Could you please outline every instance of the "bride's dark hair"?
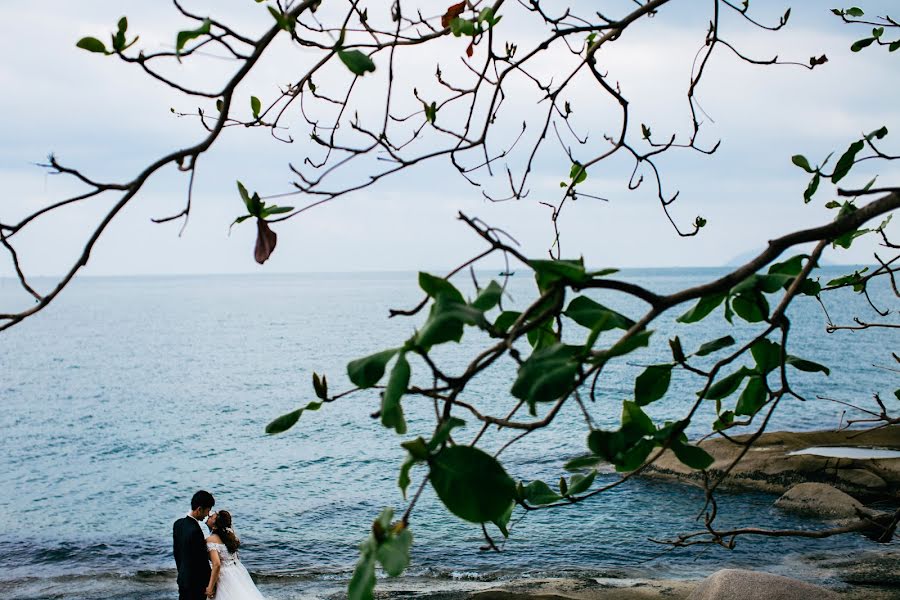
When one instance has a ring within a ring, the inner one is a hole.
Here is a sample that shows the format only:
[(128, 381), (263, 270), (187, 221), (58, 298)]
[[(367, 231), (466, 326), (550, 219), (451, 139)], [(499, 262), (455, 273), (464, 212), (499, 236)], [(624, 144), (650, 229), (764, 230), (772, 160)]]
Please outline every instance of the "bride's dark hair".
[(231, 553), (235, 553), (238, 549), (240, 545), (240, 541), (232, 529), (232, 518), (230, 513), (225, 510), (219, 510), (216, 515), (215, 527), (212, 532), (219, 536), (226, 547)]

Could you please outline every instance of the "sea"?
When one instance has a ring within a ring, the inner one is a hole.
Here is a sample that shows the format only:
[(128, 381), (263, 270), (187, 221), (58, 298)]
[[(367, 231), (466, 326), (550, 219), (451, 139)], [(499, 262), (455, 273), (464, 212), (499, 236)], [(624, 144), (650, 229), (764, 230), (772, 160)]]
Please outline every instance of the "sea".
[[(177, 597), (170, 525), (189, 510), (190, 495), (202, 488), (214, 494), (217, 508), (230, 510), (243, 545), (239, 555), (268, 599), (341, 598), (373, 519), (383, 507), (407, 508), (396, 479), (405, 454), (399, 443), (434, 430), (434, 406), (418, 396), (403, 401), (410, 430), (403, 437), (383, 428), (372, 414), (380, 407), (377, 391), (360, 391), (304, 414), (293, 429), (275, 436), (263, 432), (270, 420), (314, 400), (312, 373), (326, 376), (332, 394), (349, 389), (346, 362), (403, 343), (426, 316), (388, 318), (390, 309), (411, 309), (423, 298), (414, 272), (77, 278), (50, 307), (0, 335), (0, 599), (160, 599)], [(479, 588), (505, 581), (559, 576), (610, 578), (693, 578), (725, 566), (759, 568), (802, 577), (807, 557), (852, 556), (876, 545), (859, 534), (819, 540), (796, 538), (739, 538), (734, 549), (700, 545), (676, 550), (655, 541), (702, 529), (703, 493), (693, 486), (638, 477), (587, 501), (556, 509), (514, 513), (508, 539), (492, 530), (499, 552), (487, 548), (480, 527), (457, 519), (442, 508), (431, 487), (426, 487), (409, 520), (414, 539), (410, 567), (395, 581), (379, 573), (378, 588), (399, 598)], [(847, 289), (823, 295), (824, 308), (815, 298), (798, 298), (790, 310), (789, 353), (827, 365), (832, 374), (789, 371), (792, 386), (803, 399), (785, 398), (773, 418), (769, 430), (835, 429), (867, 415), (835, 400), (873, 409), (875, 392), (894, 410), (900, 409), (894, 395), (900, 381), (892, 353), (900, 349), (897, 329), (825, 331), (827, 322), (843, 325), (880, 320), (873, 308), (897, 310), (897, 297), (883, 277), (869, 288), (870, 300)], [(724, 321), (721, 308), (698, 326), (675, 323), (690, 304), (673, 309), (658, 319), (651, 345), (608, 364), (598, 382), (596, 400), (584, 403), (597, 428), (615, 428), (624, 401), (633, 397), (633, 379), (646, 365), (672, 360), (667, 340), (678, 334), (687, 353), (724, 334), (746, 341), (759, 327)], [(515, 480), (557, 482), (568, 459), (586, 452), (587, 424), (580, 408), (570, 402), (553, 423), (503, 450), (500, 459)], [(772, 494), (721, 491), (716, 525), (816, 529), (826, 524), (778, 511)], [(492, 414), (505, 415), (516, 402), (509, 392), (516, 365), (507, 359), (475, 379), (461, 398)], [(644, 269), (623, 271), (615, 276), (663, 294), (706, 282), (724, 273), (722, 269)], [(682, 416), (702, 385), (697, 377), (676, 369), (667, 396), (646, 409), (657, 424)], [(489, 339), (470, 329), (461, 343), (442, 346), (434, 358), (445, 372), (458, 374)], [(504, 308), (521, 309), (536, 297), (534, 279), (517, 272), (506, 281)], [(612, 292), (590, 292), (589, 296), (636, 319), (647, 306)], [(712, 403), (705, 403), (687, 433), (694, 439), (709, 432), (714, 416)], [(0, 280), (1, 306), (28, 305), (12, 279)], [(496, 453), (513, 433), (491, 429), (478, 446)], [(470, 414), (457, 413), (468, 425), (454, 434), (457, 442), (468, 443), (480, 429)], [(413, 383), (430, 383), (424, 363), (412, 361)], [(588, 331), (569, 323), (565, 339), (583, 342)], [(819, 272), (823, 283), (854, 268), (826, 267)], [(475, 286), (468, 272), (453, 279), (469, 297)], [(601, 467), (595, 487), (618, 479), (613, 469)], [(499, 276), (496, 272), (477, 272), (480, 286)], [(422, 482), (423, 469), (415, 468), (411, 492)]]

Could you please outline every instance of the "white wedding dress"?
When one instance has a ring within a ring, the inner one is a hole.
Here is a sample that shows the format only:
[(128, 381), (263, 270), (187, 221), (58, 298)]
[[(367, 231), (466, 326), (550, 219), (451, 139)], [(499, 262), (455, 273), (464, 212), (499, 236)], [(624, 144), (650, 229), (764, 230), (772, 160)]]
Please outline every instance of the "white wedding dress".
[(237, 554), (229, 552), (225, 544), (207, 542), (207, 551), (216, 551), (219, 556), (221, 565), (214, 600), (265, 600), (256, 587), (247, 570), (240, 561)]

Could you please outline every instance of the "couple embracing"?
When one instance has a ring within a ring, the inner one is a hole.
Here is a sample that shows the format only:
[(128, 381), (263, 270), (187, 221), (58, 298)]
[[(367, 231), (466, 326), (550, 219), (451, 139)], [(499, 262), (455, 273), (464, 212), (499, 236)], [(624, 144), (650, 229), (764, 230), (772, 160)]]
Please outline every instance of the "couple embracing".
[[(213, 512), (214, 498), (210, 493), (202, 490), (194, 494), (191, 501), (191, 511), (184, 517), (174, 522), (173, 529), (173, 548), (178, 574), (179, 600), (203, 600), (214, 598), (218, 600), (264, 600), (255, 586), (247, 570), (237, 558), (240, 541), (234, 532), (230, 513), (224, 510)], [(204, 518), (211, 533), (209, 537), (204, 538), (200, 523)]]

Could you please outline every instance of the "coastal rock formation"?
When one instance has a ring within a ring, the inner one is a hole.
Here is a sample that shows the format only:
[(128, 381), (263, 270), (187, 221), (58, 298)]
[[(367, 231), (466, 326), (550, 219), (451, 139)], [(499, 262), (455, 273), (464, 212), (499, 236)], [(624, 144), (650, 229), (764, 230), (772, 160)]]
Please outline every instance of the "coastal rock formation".
[[(749, 488), (774, 493), (784, 493), (793, 485), (809, 482), (825, 483), (863, 500), (900, 498), (900, 458), (843, 458), (791, 453), (812, 447), (833, 446), (852, 448), (873, 447), (900, 450), (900, 424), (866, 431), (854, 430), (807, 432), (775, 432), (762, 434), (742, 459), (729, 474), (724, 483), (728, 486)], [(743, 451), (744, 447), (722, 438), (704, 440), (699, 445), (714, 457), (715, 461), (707, 471), (714, 479), (719, 477)], [(698, 484), (702, 481), (702, 475), (681, 463), (670, 450), (652, 465), (648, 465), (643, 474), (650, 476), (677, 479)], [(738, 441), (748, 440), (749, 435), (733, 437)]]
[(787, 577), (762, 572), (739, 569), (723, 569), (714, 573), (701, 582), (690, 595), (687, 600), (829, 600), (838, 598), (837, 594), (827, 589)]
[(796, 512), (800, 512), (831, 519), (852, 519), (857, 517), (859, 511), (863, 509), (863, 504), (851, 496), (827, 484), (808, 482), (793, 486), (775, 502), (775, 506), (781, 509)]

